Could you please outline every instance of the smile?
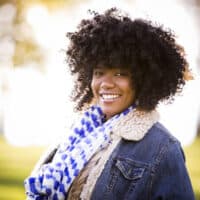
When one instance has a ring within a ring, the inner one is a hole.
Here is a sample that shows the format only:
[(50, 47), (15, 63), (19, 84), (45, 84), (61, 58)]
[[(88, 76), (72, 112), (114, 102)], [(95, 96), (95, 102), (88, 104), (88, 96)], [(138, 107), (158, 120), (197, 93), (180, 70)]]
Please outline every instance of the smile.
[(101, 97), (105, 100), (114, 100), (120, 97), (122, 95), (116, 94), (100, 94)]

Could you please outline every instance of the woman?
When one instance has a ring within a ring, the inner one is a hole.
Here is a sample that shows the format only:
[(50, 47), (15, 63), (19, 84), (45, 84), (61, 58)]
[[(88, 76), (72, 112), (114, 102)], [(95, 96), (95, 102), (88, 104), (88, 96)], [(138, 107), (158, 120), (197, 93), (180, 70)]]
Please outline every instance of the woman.
[(38, 165), (30, 177), (25, 180), (27, 199), (55, 199), (63, 200), (68, 199), (98, 200), (107, 199), (162, 200), (193, 200), (194, 196), (185, 163), (184, 153), (178, 140), (172, 136), (164, 126), (158, 122), (159, 116), (156, 107), (162, 100), (172, 100), (174, 95), (182, 90), (186, 79), (191, 79), (183, 48), (176, 43), (173, 34), (169, 31), (164, 30), (162, 26), (153, 25), (152, 22), (139, 19), (133, 20), (115, 8), (111, 8), (102, 14), (91, 12), (95, 16), (91, 19), (82, 20), (76, 31), (67, 35), (70, 40), (70, 44), (66, 53), (68, 57), (69, 66), (72, 73), (77, 79), (72, 97), (77, 103), (76, 109), (83, 112), (79, 120), (74, 124), (63, 142), (55, 149), (50, 152)]

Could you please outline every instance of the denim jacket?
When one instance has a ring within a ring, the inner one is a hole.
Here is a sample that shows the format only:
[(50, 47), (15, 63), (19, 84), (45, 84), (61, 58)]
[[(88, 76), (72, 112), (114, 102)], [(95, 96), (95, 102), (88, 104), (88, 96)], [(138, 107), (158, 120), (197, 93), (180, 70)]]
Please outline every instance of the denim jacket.
[[(109, 146), (110, 150), (105, 150), (105, 154), (101, 154), (101, 160), (89, 173), (88, 179), (82, 191), (83, 195), (80, 199), (87, 200), (195, 200), (191, 184), (185, 164), (185, 157), (179, 141), (168, 132), (158, 121), (157, 111), (145, 113), (138, 111), (132, 113), (128, 118), (125, 118), (112, 129), (113, 133), (112, 136), (118, 138)], [(37, 174), (42, 165), (51, 161), (58, 147), (57, 145), (52, 147), (40, 158), (31, 175)]]
[(112, 153), (94, 187), (91, 198), (93, 200), (167, 200), (191, 200), (195, 199), (191, 184), (185, 164), (185, 159), (183, 151), (178, 140), (171, 135), (159, 122), (155, 123), (142, 140), (138, 141), (130, 141), (123, 139), (120, 142)]

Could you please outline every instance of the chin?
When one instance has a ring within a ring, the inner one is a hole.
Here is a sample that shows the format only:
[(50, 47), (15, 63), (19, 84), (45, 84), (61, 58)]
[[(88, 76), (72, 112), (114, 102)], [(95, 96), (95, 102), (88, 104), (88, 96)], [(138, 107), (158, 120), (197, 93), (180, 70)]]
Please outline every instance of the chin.
[(103, 109), (103, 112), (106, 116), (107, 120), (108, 119), (119, 113), (121, 112), (119, 111), (118, 113), (117, 111), (113, 112), (109, 111), (111, 112), (107, 111), (104, 111)]

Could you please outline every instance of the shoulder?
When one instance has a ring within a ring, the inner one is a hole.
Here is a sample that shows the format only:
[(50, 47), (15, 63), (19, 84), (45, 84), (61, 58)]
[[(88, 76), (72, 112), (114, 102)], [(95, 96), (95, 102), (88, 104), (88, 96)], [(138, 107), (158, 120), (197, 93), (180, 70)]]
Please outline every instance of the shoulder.
[(166, 127), (159, 122), (156, 122), (149, 130), (146, 135), (141, 142), (143, 142), (147, 143), (147, 141), (148, 141), (154, 144), (158, 144), (158, 143), (162, 145), (169, 145), (178, 144), (179, 147), (180, 143), (178, 139), (174, 136), (173, 135)]
[(154, 150), (149, 150), (155, 152), (156, 156), (156, 162), (159, 162), (166, 159), (173, 160), (180, 160), (184, 162), (185, 160), (185, 158), (183, 150), (180, 142), (176, 137), (171, 134), (167, 128), (160, 123), (158, 122), (150, 129), (143, 141), (141, 141), (141, 145), (145, 145), (149, 146), (146, 148), (150, 148)]
[(128, 157), (135, 160), (140, 160), (151, 164), (160, 160), (168, 154), (169, 155), (172, 153), (177, 152), (184, 157), (180, 143), (177, 138), (174, 137), (161, 123), (157, 122), (150, 128), (146, 134), (141, 140), (137, 141), (130, 141), (123, 139), (121, 141), (118, 146), (116, 150), (120, 156), (123, 156)]
[(51, 161), (53, 158), (58, 148), (58, 145), (60, 144), (55, 143), (57, 144), (53, 144), (46, 149), (41, 156), (34, 167), (31, 173), (32, 177), (33, 176), (38, 173), (38, 172), (42, 166), (43, 165), (48, 163), (51, 162)]
[[(176, 144), (180, 145), (180, 143), (178, 139), (170, 133), (170, 131), (163, 125), (159, 122), (156, 122), (146, 133), (144, 137), (140, 140), (136, 141), (132, 141), (124, 139), (122, 140), (122, 144), (127, 145), (139, 146), (140, 145), (144, 147), (143, 145), (144, 145), (149, 148), (155, 148), (159, 146), (163, 146)], [(135, 131), (134, 129), (133, 129), (132, 130), (133, 135)]]

